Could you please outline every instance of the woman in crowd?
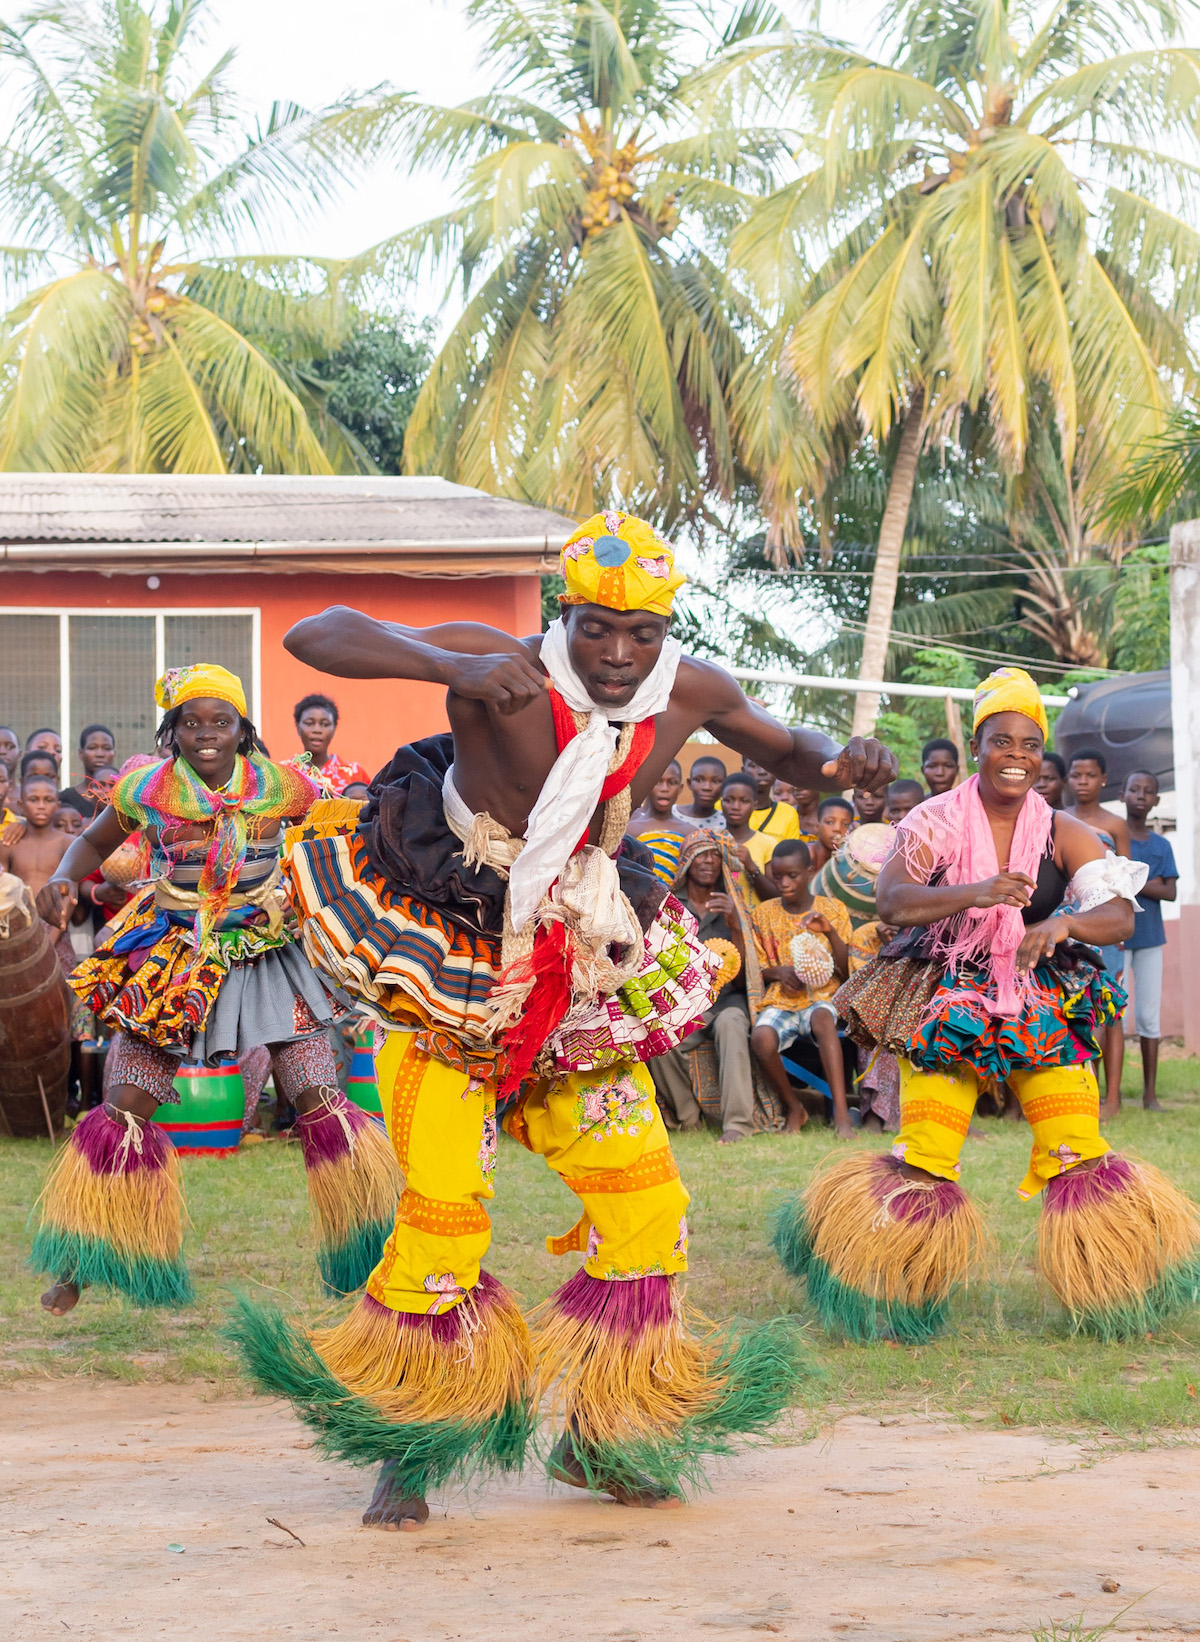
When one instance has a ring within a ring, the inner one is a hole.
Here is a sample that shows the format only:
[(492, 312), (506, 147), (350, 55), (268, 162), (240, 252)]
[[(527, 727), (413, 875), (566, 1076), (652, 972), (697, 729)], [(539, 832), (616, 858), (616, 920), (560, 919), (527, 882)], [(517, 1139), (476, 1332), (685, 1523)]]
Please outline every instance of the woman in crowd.
[(370, 784), (370, 775), (363, 765), (343, 760), (330, 749), (339, 721), (338, 707), (330, 697), (319, 694), (312, 694), (303, 698), (294, 708), (294, 722), (304, 750), (309, 756), (309, 762), (301, 767), (298, 757), (282, 761), (286, 768), (301, 768), (320, 785), (327, 797), (341, 796), (346, 786), (353, 783)]
[(83, 775), (75, 785), (65, 787), (59, 794), (59, 803), (78, 812), (86, 820), (91, 820), (105, 804), (107, 795), (98, 789), (96, 779), (100, 772), (113, 766), (115, 757), (115, 739), (108, 727), (98, 724), (91, 724), (82, 731), (79, 738), (79, 752)]
[(1200, 1280), (1200, 1215), (1159, 1171), (1114, 1154), (1099, 1132), (1099, 1095), (1092, 1068), (1104, 1030), (1124, 1003), (1124, 995), (1100, 966), (1096, 948), (1128, 937), (1145, 866), (1108, 855), (1090, 827), (1049, 805), (1036, 793), (1048, 723), (1034, 681), (1020, 669), (1001, 668), (976, 691), (972, 747), (979, 774), (914, 809), (897, 828), (897, 846), (878, 876), (877, 912), (902, 933), (846, 982), (836, 1001), (857, 1040), (881, 1044), (901, 1056), (901, 1127), (889, 1157), (860, 1152), (817, 1177), (799, 1202), (784, 1207), (775, 1226), (776, 1248), (788, 1270), (804, 1276), (824, 1322), (860, 1339), (926, 1340), (945, 1320), (949, 1295), (966, 1277), (980, 1218), (958, 1182), (960, 1156), (983, 1075), (1006, 1079), (1017, 1093), (1032, 1131), (1031, 1165), (1018, 1193), (1026, 1199), (1046, 1190), (1038, 1251), (1041, 1271), (1074, 1323), (1104, 1339), (1140, 1336), (1195, 1296)]

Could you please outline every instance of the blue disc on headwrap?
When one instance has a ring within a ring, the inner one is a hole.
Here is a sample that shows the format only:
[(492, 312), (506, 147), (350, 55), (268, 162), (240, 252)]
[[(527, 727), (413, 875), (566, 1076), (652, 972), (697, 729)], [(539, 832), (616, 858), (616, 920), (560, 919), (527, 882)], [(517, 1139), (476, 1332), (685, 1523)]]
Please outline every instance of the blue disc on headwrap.
[(597, 563), (608, 568), (615, 568), (625, 563), (632, 550), (629, 544), (617, 536), (607, 534), (596, 538), (593, 550)]

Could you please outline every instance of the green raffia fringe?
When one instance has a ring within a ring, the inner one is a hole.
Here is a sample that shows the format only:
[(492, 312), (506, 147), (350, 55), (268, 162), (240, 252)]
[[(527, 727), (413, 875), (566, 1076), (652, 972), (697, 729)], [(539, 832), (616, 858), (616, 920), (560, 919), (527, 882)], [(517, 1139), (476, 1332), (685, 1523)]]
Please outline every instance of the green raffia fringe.
[(846, 1284), (813, 1252), (811, 1234), (800, 1198), (783, 1200), (772, 1216), (771, 1243), (785, 1270), (797, 1280), (806, 1279), (810, 1298), (825, 1330), (862, 1344), (888, 1339), (911, 1345), (926, 1343), (945, 1327), (949, 1313), (949, 1299), (931, 1300), (917, 1306), (902, 1301), (877, 1299)]
[(1190, 1259), (1167, 1269), (1157, 1283), (1143, 1294), (1114, 1307), (1090, 1309), (1071, 1315), (1072, 1332), (1090, 1335), (1105, 1343), (1116, 1343), (1142, 1337), (1158, 1330), (1182, 1309), (1200, 1304), (1200, 1253)]
[(424, 1495), (454, 1480), (490, 1470), (520, 1471), (535, 1422), (534, 1412), (526, 1402), (511, 1403), (496, 1416), (470, 1422), (433, 1422), (405, 1425), (386, 1419), (370, 1402), (348, 1391), (334, 1376), (306, 1339), (297, 1334), (275, 1306), (257, 1304), (240, 1294), (223, 1334), (236, 1345), (252, 1378), (262, 1391), (289, 1399), (300, 1417), (317, 1433), (317, 1448), (327, 1455), (363, 1465), (393, 1461), (396, 1480), (405, 1495)]
[(136, 1306), (177, 1308), (194, 1304), (193, 1288), (183, 1259), (168, 1261), (141, 1256), (133, 1257), (116, 1252), (104, 1239), (84, 1237), (44, 1225), (34, 1237), (28, 1264), (36, 1272), (49, 1274), (56, 1280), (69, 1280), (81, 1286), (110, 1288), (127, 1296)]
[(660, 1492), (675, 1496), (706, 1486), (704, 1469), (706, 1458), (731, 1454), (734, 1436), (751, 1434), (771, 1425), (794, 1400), (802, 1382), (820, 1373), (805, 1351), (799, 1329), (791, 1319), (780, 1318), (759, 1326), (734, 1329), (712, 1371), (726, 1381), (721, 1397), (703, 1413), (686, 1420), (677, 1431), (659, 1436), (634, 1437), (622, 1443), (584, 1444), (571, 1440), (589, 1488), (605, 1493), (615, 1487), (644, 1492), (647, 1480)]
[(333, 1296), (348, 1295), (363, 1287), (375, 1267), (380, 1261), (387, 1238), (392, 1230), (391, 1222), (370, 1221), (356, 1228), (342, 1244), (318, 1246), (317, 1261), (326, 1291)]

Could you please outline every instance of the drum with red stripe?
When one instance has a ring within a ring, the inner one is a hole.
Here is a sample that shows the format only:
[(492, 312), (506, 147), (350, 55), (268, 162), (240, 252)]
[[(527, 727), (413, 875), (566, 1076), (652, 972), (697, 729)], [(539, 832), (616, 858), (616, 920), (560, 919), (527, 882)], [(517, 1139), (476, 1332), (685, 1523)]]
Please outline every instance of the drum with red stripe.
[(191, 1155), (228, 1156), (238, 1149), (242, 1134), (245, 1100), (244, 1083), (236, 1060), (231, 1057), (214, 1066), (185, 1063), (173, 1083), (180, 1097), (179, 1103), (159, 1106), (154, 1120), (164, 1128), (176, 1148)]

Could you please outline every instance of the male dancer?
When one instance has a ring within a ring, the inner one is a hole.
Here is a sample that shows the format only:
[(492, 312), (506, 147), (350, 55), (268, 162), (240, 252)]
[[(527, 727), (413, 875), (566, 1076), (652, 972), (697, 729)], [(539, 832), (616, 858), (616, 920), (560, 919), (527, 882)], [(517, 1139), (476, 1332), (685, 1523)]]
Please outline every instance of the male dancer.
[[(796, 1384), (795, 1346), (776, 1324), (721, 1344), (696, 1340), (687, 1329), (673, 1278), (686, 1268), (686, 1202), (644, 1062), (679, 1043), (709, 1009), (716, 958), (699, 943), (692, 915), (649, 874), (615, 861), (633, 802), (644, 800), (685, 740), (700, 727), (798, 786), (886, 786), (896, 762), (877, 742), (856, 740), (839, 752), (822, 734), (780, 726), (719, 667), (686, 656), (668, 633), (673, 595), (682, 582), (670, 548), (644, 522), (612, 511), (589, 520), (563, 548), (564, 612), (545, 634), (523, 639), (467, 622), (416, 631), (339, 606), (293, 627), (284, 644), (305, 663), (338, 676), (410, 678), (445, 684), (452, 734), (405, 746), (376, 782), (356, 834), (298, 843), (290, 867), (307, 950), (326, 975), (391, 1030), (378, 1059), (381, 1100), (407, 1185), (393, 1236), (363, 1298), (342, 1324), (301, 1340), (278, 1315), (244, 1302), (234, 1331), (260, 1385), (291, 1397), (330, 1453), (386, 1462), (365, 1523), (411, 1529), (428, 1518), (427, 1489), (482, 1467), (520, 1465), (543, 1394), (553, 1391), (566, 1420), (550, 1461), (551, 1476), (641, 1506), (675, 1504), (706, 1452), (726, 1450), (729, 1436), (775, 1418)], [(479, 1266), (488, 1245), (498, 1101), (507, 1131), (545, 1159), (583, 1203), (580, 1222), (548, 1248), (586, 1255), (585, 1266), (535, 1313), (532, 1338), (512, 1296)]]

